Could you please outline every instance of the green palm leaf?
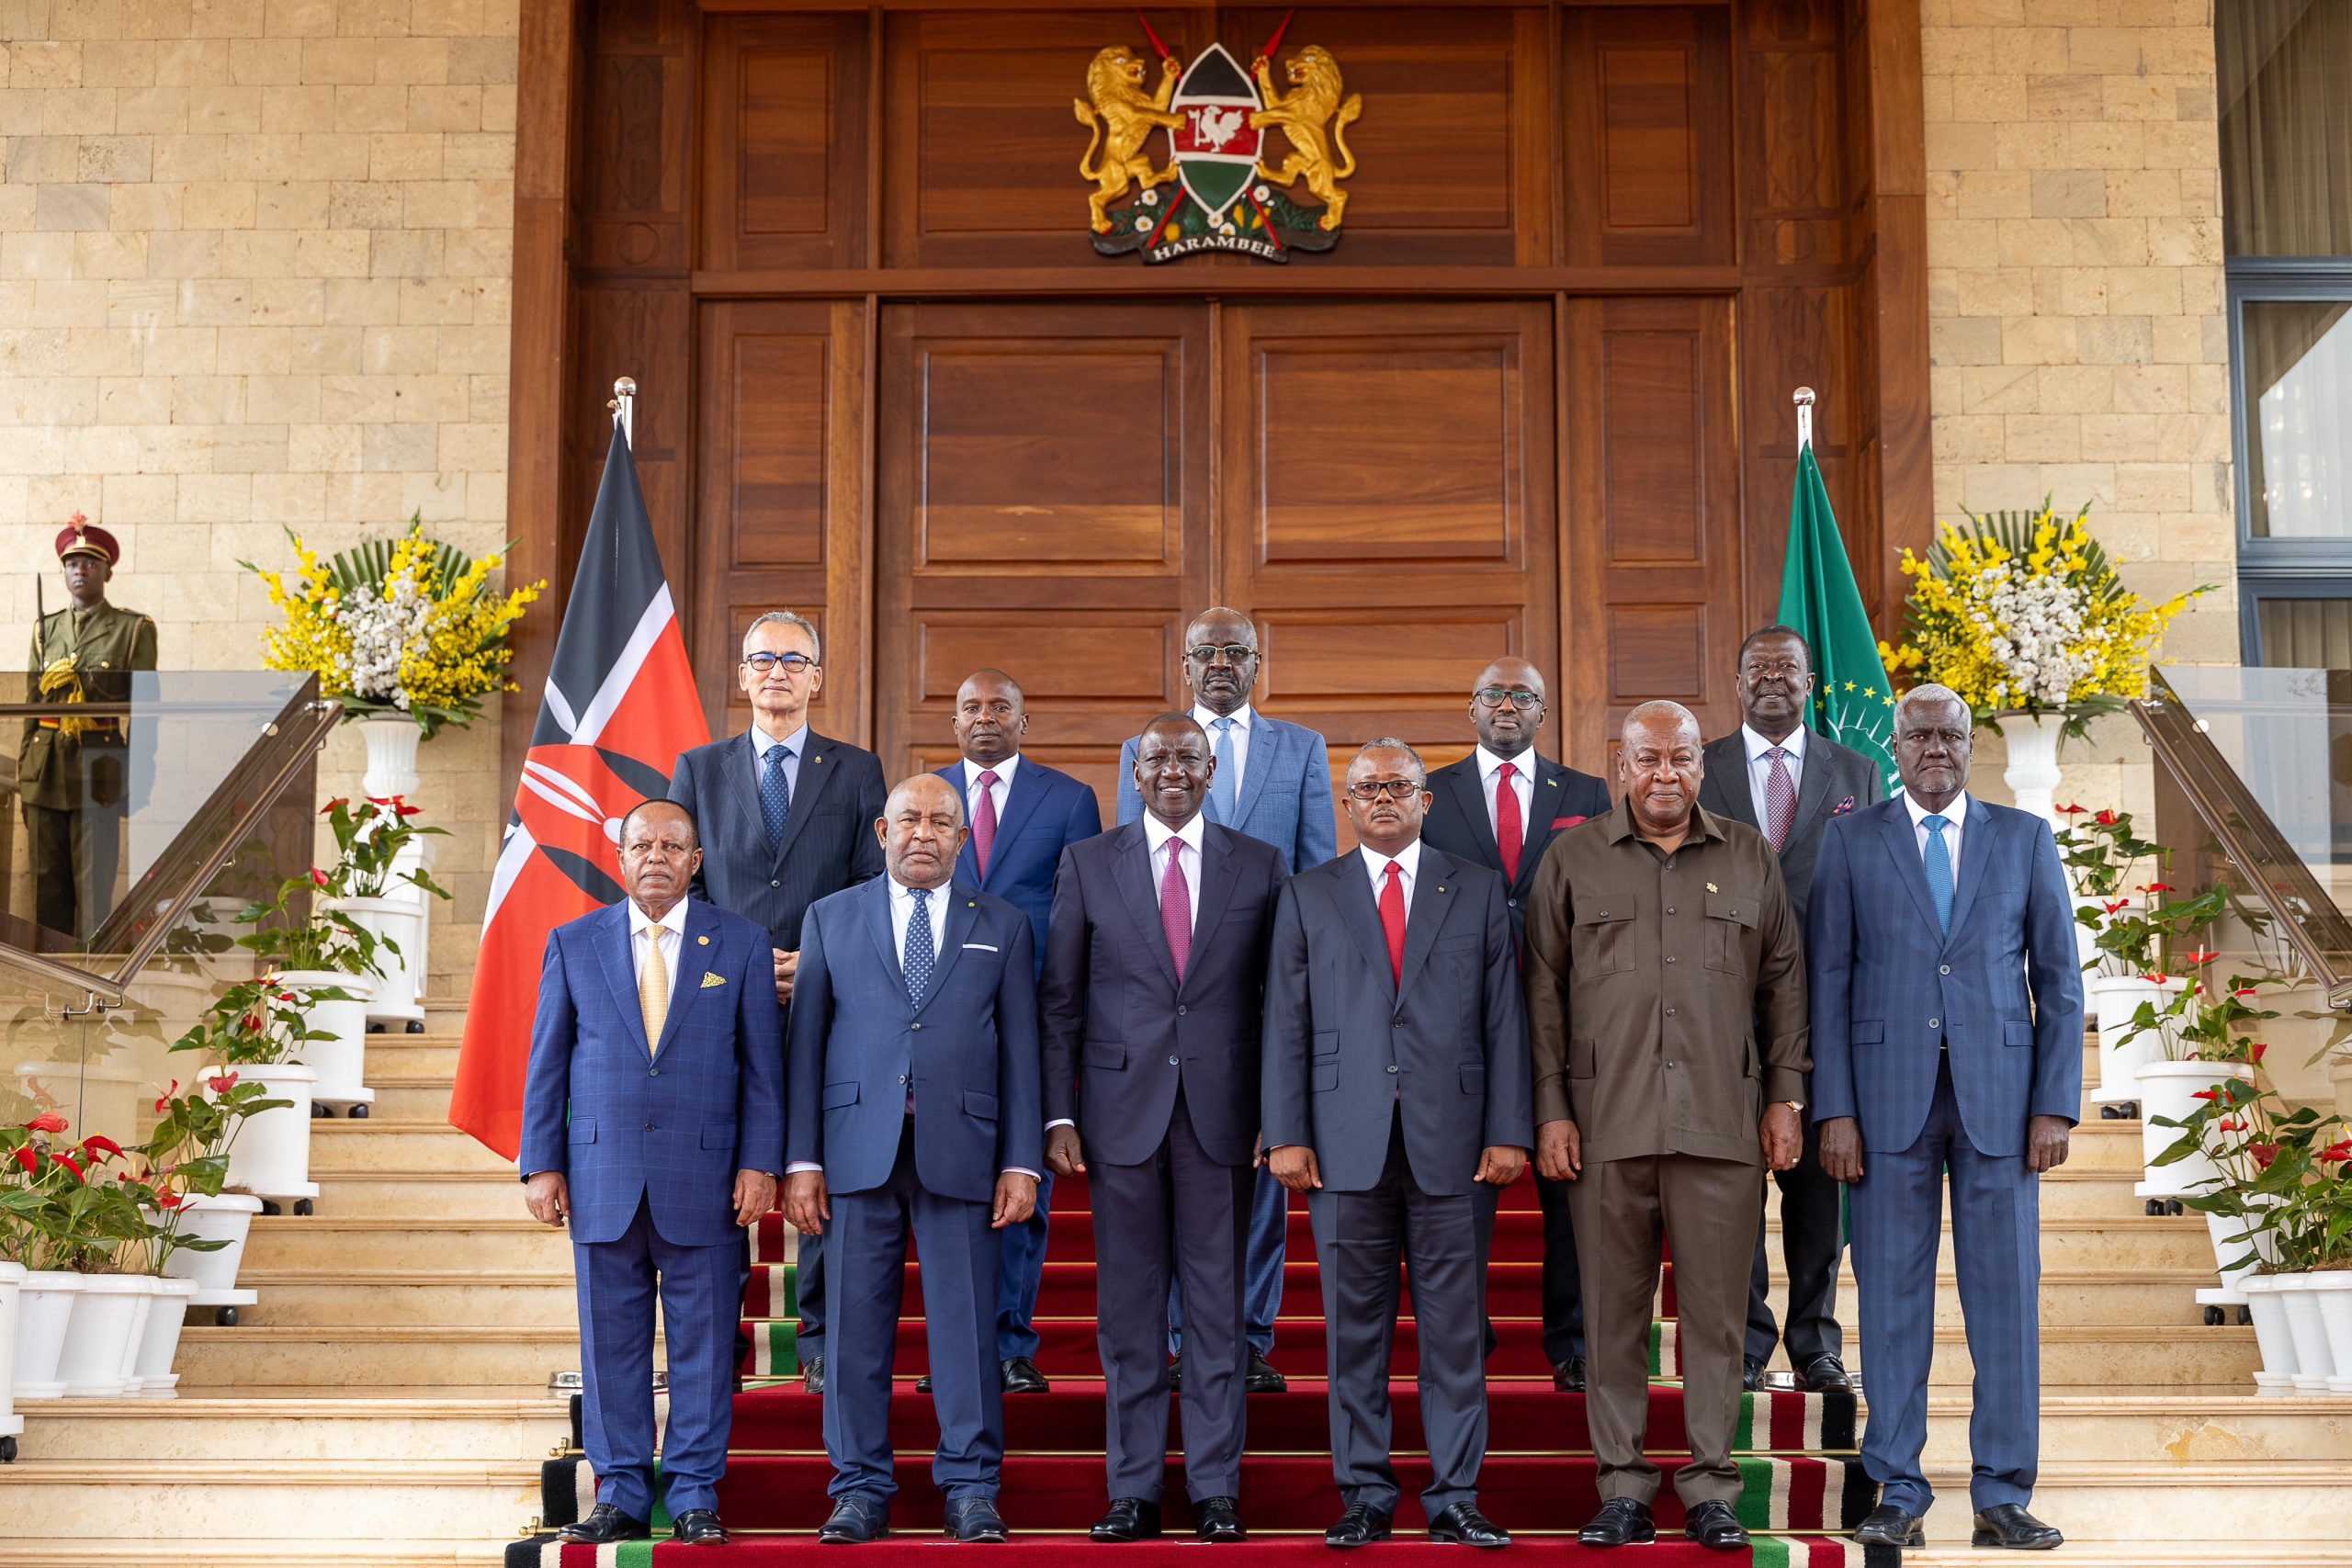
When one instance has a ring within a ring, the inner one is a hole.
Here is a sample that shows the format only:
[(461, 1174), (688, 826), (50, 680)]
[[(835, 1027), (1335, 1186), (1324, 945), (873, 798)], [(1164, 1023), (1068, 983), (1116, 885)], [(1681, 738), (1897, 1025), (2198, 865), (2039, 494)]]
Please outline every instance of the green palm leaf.
[[(399, 539), (370, 540), (331, 557), (325, 563), (338, 591), (345, 594), (363, 585), (380, 590), (390, 568), (391, 558)], [(473, 565), (470, 556), (439, 541), (427, 541), (433, 546), (431, 594), (435, 598), (446, 596), (451, 585)], [(409, 533), (421, 532), (421, 513), (415, 513), (409, 521)]]

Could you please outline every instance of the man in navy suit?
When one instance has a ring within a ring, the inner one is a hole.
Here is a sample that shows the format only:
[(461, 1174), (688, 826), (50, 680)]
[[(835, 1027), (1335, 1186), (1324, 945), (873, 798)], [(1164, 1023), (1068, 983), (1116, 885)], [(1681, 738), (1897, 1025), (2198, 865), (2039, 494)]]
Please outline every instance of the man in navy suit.
[[(1102, 833), (1099, 806), (1093, 790), (1074, 777), (1023, 756), (1019, 750), (1029, 723), (1019, 684), (1001, 671), (985, 668), (967, 678), (958, 691), (953, 729), (962, 753), (960, 761), (938, 772), (964, 795), (970, 834), (956, 862), (956, 874), (966, 882), (1011, 903), (1030, 920), (1040, 973), (1057, 866), (1067, 846)], [(1040, 1183), (1033, 1214), (1002, 1235), (1004, 1268), (998, 1310), (997, 1352), (1005, 1393), (1046, 1393), (1050, 1387), (1034, 1362), (1039, 1342), (1033, 1323), (1046, 1255), (1053, 1172), (1048, 1169)]]
[(864, 1542), (886, 1536), (895, 1483), (890, 1434), (891, 1377), (910, 1231), (920, 1254), (926, 1333), (940, 1435), (932, 1474), (946, 1499), (947, 1533), (959, 1540), (1002, 1542), (1007, 1531), (996, 1506), (1003, 1439), (1001, 1380), (994, 1352), (1003, 1230), (1028, 1217), (1042, 1162), (1042, 1113), (1033, 941), (1026, 919), (1011, 905), (953, 876), (967, 832), (958, 792), (934, 774), (918, 774), (897, 786), (875, 826), (889, 874), (820, 901), (808, 912), (790, 1026), (789, 1217), (805, 1235), (831, 1228), (827, 1286), (834, 1365), (822, 1414), (836, 1507), (820, 1534), (825, 1543)]
[[(884, 860), (869, 825), (881, 814), (885, 790), (880, 762), (872, 753), (810, 730), (807, 710), (824, 682), (820, 646), (813, 625), (791, 612), (772, 611), (754, 618), (743, 636), (738, 683), (752, 703), (754, 721), (747, 732), (682, 753), (673, 773), (670, 794), (702, 823), (705, 854), (693, 884), (694, 894), (770, 929), (774, 992), (780, 1003), (791, 1001), (805, 911), (819, 898), (880, 874)], [(822, 1393), (826, 1339), (822, 1240), (809, 1235), (798, 1246), (797, 1282), (801, 1316), (796, 1342), (808, 1393)]]
[[(1291, 874), (1333, 859), (1338, 850), (1327, 746), (1320, 733), (1255, 713), (1250, 698), (1261, 671), (1258, 635), (1250, 617), (1219, 605), (1194, 619), (1186, 630), (1182, 672), (1196, 701), (1190, 713), (1209, 736), (1216, 770), (1205, 809), (1209, 822), (1240, 831), (1275, 847)], [(1269, 1359), (1281, 1298), (1286, 1248), (1288, 1205), (1285, 1189), (1261, 1168), (1253, 1197), (1246, 1293), (1250, 1393), (1281, 1392), (1287, 1384)], [(1135, 783), (1139, 738), (1128, 740), (1122, 750), (1117, 819), (1123, 825), (1141, 819), (1145, 807)], [(1182, 1305), (1181, 1280), (1170, 1283), (1170, 1352), (1181, 1351)]]
[(659, 800), (639, 805), (621, 823), (619, 863), (628, 899), (554, 929), (548, 939), (528, 1062), (519, 1162), (531, 1214), (552, 1226), (571, 1224), (584, 1366), (583, 1437), (599, 1498), (589, 1516), (562, 1531), (564, 1540), (600, 1545), (648, 1538), (655, 1497), (652, 1357), (657, 1285), (668, 1347), (670, 1408), (661, 1473), (676, 1541), (724, 1544), (715, 1503), (731, 1426), (732, 1359), (746, 1249), (741, 1231), (773, 1206), (784, 1145), (784, 1060), (766, 931), (686, 894), (700, 854), (691, 815)]
[(1202, 817), (1215, 767), (1205, 733), (1189, 715), (1164, 714), (1145, 729), (1136, 768), (1147, 817), (1066, 850), (1057, 882), (1042, 992), (1048, 1160), (1058, 1173), (1090, 1175), (1097, 1262), (1098, 1341), (1106, 1385), (1109, 1512), (1091, 1531), (1101, 1543), (1158, 1537), (1169, 1427), (1167, 1336), (1170, 1277), (1184, 1278), (1192, 1304), (1190, 1372), (1181, 1382), (1185, 1481), (1200, 1540), (1219, 1543), (1245, 1539), (1238, 1510), (1248, 1361), (1242, 1293), (1259, 1123), (1261, 1033), (1267, 939), (1285, 869), (1273, 848)]
[(1953, 1251), (1974, 1376), (1971, 1434), (1975, 1546), (2052, 1549), (2064, 1538), (2027, 1511), (2037, 1472), (2039, 1427), (2039, 1176), (2064, 1162), (2080, 1104), (2084, 1007), (2071, 897), (2050, 828), (2040, 818), (1966, 795), (1973, 715), (1949, 688), (1927, 684), (1909, 691), (1896, 709), (1894, 749), (1904, 788), (1901, 796), (1833, 819), (1824, 836), (1808, 911), (1814, 1105), (1824, 1169), (1849, 1187), (1870, 1411), (1860, 1457), (1883, 1495), (1855, 1535), (1867, 1544), (1920, 1546), (1932, 1493), (1921, 1469), (1944, 1184), (1949, 1173)]
[[(1500, 873), (1514, 939), (1523, 946), (1526, 907), (1545, 852), (1556, 832), (1610, 811), (1610, 795), (1604, 781), (1539, 756), (1533, 747), (1545, 716), (1545, 686), (1540, 671), (1525, 660), (1506, 656), (1481, 671), (1468, 703), (1468, 716), (1480, 742), (1471, 755), (1430, 773), (1431, 806), (1422, 831), (1423, 840), (1447, 853)], [(1544, 1229), (1542, 1294), (1544, 1352), (1560, 1392), (1583, 1391), (1586, 1378), (1581, 1290), (1567, 1183), (1539, 1174), (1535, 1178)]]

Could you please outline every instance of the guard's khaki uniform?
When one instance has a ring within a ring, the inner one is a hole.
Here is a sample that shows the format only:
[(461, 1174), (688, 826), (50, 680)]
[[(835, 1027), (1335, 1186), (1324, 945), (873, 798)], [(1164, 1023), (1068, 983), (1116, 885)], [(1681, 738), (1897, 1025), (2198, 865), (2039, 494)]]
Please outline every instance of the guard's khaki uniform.
[[(128, 807), (127, 724), (120, 716), (47, 717), (27, 719), (18, 760), (18, 782), (27, 825), (38, 923), (48, 930), (81, 938), (89, 937), (113, 908)], [(48, 615), (35, 629), (30, 660), (32, 700), (119, 704), (130, 697), (130, 671), (156, 669), (158, 634), (150, 616), (102, 602), (87, 610), (65, 609)]]

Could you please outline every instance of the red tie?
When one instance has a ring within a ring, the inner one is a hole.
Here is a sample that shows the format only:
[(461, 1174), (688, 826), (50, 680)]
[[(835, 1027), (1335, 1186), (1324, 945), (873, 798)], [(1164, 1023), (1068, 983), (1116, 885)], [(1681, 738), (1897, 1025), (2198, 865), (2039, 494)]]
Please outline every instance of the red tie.
[(1392, 979), (1401, 987), (1401, 975), (1406, 934), (1406, 911), (1399, 868), (1393, 860), (1385, 869), (1385, 880), (1378, 900), (1379, 911), (1392, 964)]
[(1496, 791), (1496, 818), (1498, 849), (1508, 887), (1515, 885), (1519, 874), (1523, 847), (1523, 826), (1521, 809), (1511, 782), (1518, 773), (1513, 764), (1505, 762), (1498, 766)]
[(973, 840), (977, 865), (981, 877), (985, 880), (998, 826), (998, 818), (993, 801), (993, 789), (1000, 781), (992, 769), (979, 774), (977, 781), (980, 795), (973, 818)]
[(1164, 934), (1180, 984), (1187, 968), (1191, 934), (1190, 886), (1182, 868), (1182, 840), (1170, 840), (1168, 863), (1160, 892), (1160, 909)]

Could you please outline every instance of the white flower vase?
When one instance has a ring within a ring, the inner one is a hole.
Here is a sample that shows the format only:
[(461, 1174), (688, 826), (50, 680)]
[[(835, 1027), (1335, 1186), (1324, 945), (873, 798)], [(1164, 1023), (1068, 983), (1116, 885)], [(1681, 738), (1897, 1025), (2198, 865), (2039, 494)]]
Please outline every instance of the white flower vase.
[(378, 715), (356, 721), (366, 748), (368, 761), (362, 785), (369, 797), (412, 796), (418, 786), (417, 757), (424, 730), (413, 719), (399, 715)]
[(2167, 1004), (2189, 984), (2186, 978), (2169, 977), (2160, 983), (2139, 975), (2094, 977), (2089, 987), (2098, 1017), (2099, 1082), (2088, 1099), (2104, 1107), (2118, 1107), (2136, 1101), (2140, 1091), (2135, 1075), (2141, 1066), (2165, 1059), (2174, 1024), (2168, 1021), (2127, 1041), (2130, 1025), (2142, 1003), (2148, 1003), (2161, 1015)]
[(33, 1270), (24, 1276), (18, 1298), (13, 1399), (19, 1402), (62, 1398), (66, 1387), (57, 1372), (74, 1303), (85, 1285), (85, 1276), (74, 1272)]
[(2003, 776), (2017, 808), (2042, 818), (2055, 829), (2063, 825), (2054, 808), (2054, 792), (2062, 777), (2057, 760), (2062, 729), (2065, 721), (2063, 716), (2011, 713), (1996, 716), (1995, 722), (2005, 739), (2008, 760)]
[(376, 962), (379, 970), (363, 1010), (367, 1026), (400, 1024), (413, 1032), (421, 1032), (424, 1014), (419, 996), (425, 923), (423, 891), (410, 887), (382, 897), (351, 897), (322, 901), (322, 907), (341, 911), (379, 941)]
[(2275, 1276), (2278, 1282), (2275, 1288), (2285, 1304), (2287, 1323), (2293, 1340), (2296, 1367), (2293, 1379), (2294, 1392), (2303, 1394), (2326, 1393), (2335, 1371), (2317, 1292), (2311, 1284), (2312, 1275), (2305, 1273)]
[[(348, 994), (345, 999), (314, 999), (306, 1010), (306, 1029), (332, 1036), (300, 1043), (294, 1058), (318, 1074), (311, 1096), (313, 1105), (343, 1109), (361, 1117), (373, 1100), (373, 1091), (365, 1085), (365, 1052), (369, 1003), (377, 987), (372, 977), (325, 971), (286, 971), (278, 977), (288, 987), (301, 990), (338, 988)], [(372, 901), (341, 900), (343, 905)]]
[[(243, 1081), (262, 1081), (270, 1099), (288, 1100), (292, 1104), (249, 1116), (242, 1122), (231, 1145), (225, 1185), (240, 1188), (266, 1200), (295, 1201), (297, 1213), (307, 1213), (319, 1190), (309, 1175), (312, 1090), (318, 1077), (311, 1067), (289, 1063), (240, 1069)], [(207, 1068), (208, 1077), (223, 1069)]]
[(83, 1291), (76, 1298), (59, 1358), (58, 1373), (67, 1398), (107, 1398), (123, 1396), (127, 1389), (129, 1366), (136, 1340), (143, 1326), (141, 1308), (152, 1302), (143, 1276), (85, 1275)]
[(2260, 1393), (2276, 1396), (2293, 1393), (2297, 1364), (2293, 1337), (2287, 1320), (2285, 1302), (2278, 1289), (2284, 1277), (2264, 1274), (2247, 1278), (2242, 1284), (2263, 1365), (2254, 1375)]
[(141, 1398), (175, 1398), (178, 1374), (174, 1369), (176, 1349), (190, 1305), (198, 1287), (193, 1280), (162, 1277), (149, 1280), (153, 1298), (145, 1329), (135, 1349), (132, 1371)]
[(2245, 1280), (2253, 1277), (2247, 1272), (2260, 1261), (2254, 1240), (2242, 1237), (2252, 1220), (2246, 1216), (2207, 1213), (2206, 1218), (2216, 1263), (2216, 1270), (2223, 1289), (2232, 1292), (2241, 1290)]
[(2318, 1308), (2333, 1369), (2328, 1381), (2328, 1392), (2339, 1394), (2352, 1393), (2352, 1269), (2316, 1270), (2305, 1276)]
[(2157, 1117), (2183, 1121), (2200, 1106), (2196, 1095), (2227, 1080), (2250, 1081), (2253, 1076), (2251, 1066), (2194, 1061), (2158, 1061), (2143, 1064), (2135, 1074), (2141, 1109), (2144, 1179), (2133, 1189), (2141, 1198), (2172, 1198), (2203, 1191), (2220, 1182), (2221, 1173), (2209, 1153), (2203, 1151), (2158, 1168), (2154, 1161), (2182, 1136), (2179, 1128), (2158, 1125)]
[(229, 1245), (218, 1249), (200, 1251), (183, 1248), (173, 1251), (164, 1265), (164, 1277), (188, 1280), (199, 1293), (196, 1305), (220, 1304), (205, 1298), (220, 1293), (234, 1293), (238, 1271), (253, 1217), (261, 1212), (262, 1199), (243, 1194), (226, 1193), (215, 1196), (197, 1195), (184, 1200), (178, 1229), (182, 1235), (196, 1240), (225, 1240)]
[(0, 1260), (0, 1439), (12, 1439), (24, 1429), (22, 1418), (15, 1414), (13, 1393), (15, 1379), (16, 1346), (22, 1285), (28, 1272), (21, 1264)]

